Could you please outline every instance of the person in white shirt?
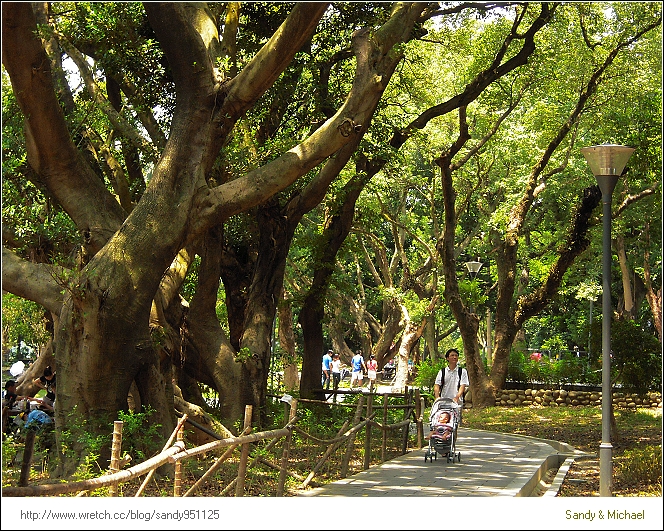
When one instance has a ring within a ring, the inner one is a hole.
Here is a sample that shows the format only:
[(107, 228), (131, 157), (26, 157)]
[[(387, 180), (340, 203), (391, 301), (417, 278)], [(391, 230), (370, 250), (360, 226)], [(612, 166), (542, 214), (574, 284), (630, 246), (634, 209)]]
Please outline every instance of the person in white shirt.
[(339, 353), (334, 353), (331, 365), (331, 368), (333, 380), (333, 390), (335, 391), (338, 389), (341, 378), (341, 362)]
[(445, 357), (448, 361), (448, 366), (440, 370), (436, 377), (434, 387), (434, 397), (437, 398), (441, 397), (451, 399), (460, 405), (463, 405), (463, 398), (465, 390), (469, 387), (469, 381), (466, 369), (462, 368), (459, 374), (458, 366), (459, 354), (457, 350), (453, 348), (446, 352)]

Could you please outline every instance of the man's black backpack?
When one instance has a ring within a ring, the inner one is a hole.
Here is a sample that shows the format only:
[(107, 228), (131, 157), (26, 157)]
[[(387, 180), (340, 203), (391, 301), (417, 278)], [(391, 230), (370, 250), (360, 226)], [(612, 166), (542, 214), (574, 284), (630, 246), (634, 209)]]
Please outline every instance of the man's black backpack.
[[(459, 390), (461, 383), (462, 367), (459, 366), (457, 369), (458, 373), (458, 380), (457, 391)], [(441, 387), (441, 391), (444, 387), (445, 383), (445, 375), (446, 371), (442, 369)], [(464, 400), (466, 395), (467, 389), (465, 389), (463, 395)]]

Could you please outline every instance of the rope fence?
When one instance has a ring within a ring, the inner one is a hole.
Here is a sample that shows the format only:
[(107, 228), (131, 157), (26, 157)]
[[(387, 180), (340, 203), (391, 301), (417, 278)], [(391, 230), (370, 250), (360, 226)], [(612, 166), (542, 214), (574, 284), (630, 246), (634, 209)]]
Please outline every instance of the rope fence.
[[(290, 477), (298, 482), (298, 489), (318, 486), (314, 479), (335, 452), (345, 446), (345, 451), (341, 461), (340, 472), (342, 478), (347, 477), (357, 435), (365, 429), (363, 469), (367, 470), (371, 466), (372, 430), (380, 430), (382, 437), (380, 452), (380, 463), (386, 460), (388, 434), (403, 431), (403, 444), (400, 450), (401, 454), (406, 454), (411, 423), (415, 422), (417, 429), (417, 447), (422, 448), (422, 414), (424, 407), (424, 400), (420, 398), (418, 388), (413, 405), (413, 390), (406, 389), (403, 394), (383, 393), (382, 423), (374, 419), (382, 412), (374, 407), (374, 394), (365, 395), (360, 392), (352, 421), (346, 420), (334, 438), (324, 439), (311, 434), (296, 425), (301, 418), (297, 413), (298, 399), (290, 399), (290, 409), (287, 423), (280, 429), (257, 432), (251, 432), (252, 406), (246, 406), (243, 430), (238, 436), (222, 438), (214, 433), (217, 440), (190, 448), (185, 448), (184, 425), (188, 420), (186, 413), (179, 418), (177, 425), (166, 443), (158, 454), (138, 465), (123, 469), (130, 460), (129, 456), (121, 457), (122, 435), (122, 421), (116, 421), (114, 425), (109, 472), (96, 478), (57, 484), (27, 485), (23, 466), (20, 486), (7, 486), (2, 489), (3, 496), (11, 497), (24, 496), (51, 496), (76, 493), (79, 497), (101, 488), (108, 488), (108, 496), (118, 496), (118, 486), (141, 476), (146, 476), (134, 496), (142, 496), (158, 468), (169, 463), (174, 466), (173, 497), (191, 497), (211, 480), (220, 467), (231, 458), (238, 448), (240, 453), (237, 475), (218, 495), (223, 496), (234, 490), (235, 497), (244, 496), (246, 475), (249, 470), (260, 465), (279, 472), (276, 496), (284, 496), (286, 479)], [(326, 449), (306, 477), (288, 468), (294, 433), (314, 446), (321, 446)], [(182, 493), (183, 471), (183, 461), (220, 449), (226, 450), (186, 492)], [(403, 420), (388, 424), (388, 409), (404, 411)], [(251, 444), (269, 439), (268, 444), (251, 458)], [(299, 401), (312, 404), (322, 402), (332, 407), (347, 407), (351, 404), (300, 399)], [(281, 455), (274, 460), (269, 459), (268, 454), (281, 440), (282, 444)], [(389, 404), (389, 397), (402, 397), (407, 404)]]

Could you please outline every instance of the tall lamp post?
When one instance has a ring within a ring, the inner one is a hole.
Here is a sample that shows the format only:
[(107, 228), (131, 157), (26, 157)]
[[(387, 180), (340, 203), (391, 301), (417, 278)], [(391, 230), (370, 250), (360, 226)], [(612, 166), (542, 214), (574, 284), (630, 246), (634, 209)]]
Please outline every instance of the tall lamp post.
[(600, 496), (608, 497), (612, 495), (612, 448), (610, 432), (611, 392), (610, 358), (611, 346), (611, 299), (610, 290), (611, 268), (611, 207), (613, 190), (626, 164), (634, 149), (626, 146), (605, 144), (596, 146), (586, 147), (581, 150), (595, 177), (602, 193), (603, 213), (603, 233), (602, 258), (603, 274), (602, 309), (602, 440), (599, 451), (600, 465)]

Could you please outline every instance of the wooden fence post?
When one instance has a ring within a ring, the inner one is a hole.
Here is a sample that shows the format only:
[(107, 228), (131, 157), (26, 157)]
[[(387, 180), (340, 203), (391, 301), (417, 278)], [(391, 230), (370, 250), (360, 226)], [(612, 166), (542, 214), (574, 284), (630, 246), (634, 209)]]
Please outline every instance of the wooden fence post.
[(21, 471), (19, 482), (19, 486), (27, 486), (29, 481), (35, 441), (36, 433), (34, 429), (28, 429), (26, 435)]
[[(284, 493), (284, 489), (287, 472), (289, 453), (292, 436), (292, 427), (285, 439), (282, 455), (278, 486), (276, 496), (278, 497), (282, 497)], [(293, 422), (295, 418), (297, 409), (297, 399), (292, 399), (290, 406), (289, 423)]]
[[(248, 464), (248, 468), (252, 468), (254, 466), (259, 462), (263, 462), (269, 466), (275, 467), (277, 466), (264, 459), (263, 460), (260, 455), (253, 458), (250, 464)], [(237, 481), (237, 476), (220, 492), (219, 497), (222, 497), (229, 492), (236, 485)], [(277, 443), (281, 436), (275, 438), (264, 448), (263, 452), (268, 452)], [(296, 422), (295, 418), (292, 423), (289, 422), (284, 428), (290, 428), (292, 424)], [(298, 475), (288, 471), (288, 474), (294, 477)], [(300, 476), (295, 478), (299, 481), (301, 480)], [(248, 433), (252, 430), (249, 428), (247, 432)], [(236, 445), (231, 448), (235, 448)], [(243, 436), (245, 433), (243, 431)]]
[(424, 401), (419, 388), (415, 388), (415, 393), (416, 418), (417, 434), (417, 448), (422, 448), (423, 444), (424, 436), (423, 423)]
[[(178, 459), (174, 466), (175, 470), (174, 479), (174, 497), (180, 497), (182, 488), (182, 460)], [(177, 433), (177, 437), (176, 439), (178, 443), (183, 443), (183, 426), (181, 426)]]
[[(177, 425), (162, 450), (162, 452), (166, 451), (171, 445), (175, 439), (179, 431), (184, 424), (188, 416), (186, 413), (179, 420)], [(143, 482), (138, 490), (135, 495), (135, 497), (140, 497), (146, 488), (149, 482), (154, 475), (155, 471), (153, 468), (146, 476)]]
[[(366, 426), (365, 443), (364, 467), (364, 471), (370, 468), (371, 456), (371, 422), (368, 422)], [(369, 393), (367, 401), (367, 418), (370, 418), (372, 414), (373, 400), (373, 395)]]
[[(242, 445), (239, 467), (235, 492), (235, 497), (242, 497), (244, 494), (244, 488), (247, 465), (251, 443), (247, 442)], [(246, 404), (245, 408), (244, 425), (244, 429), (250, 428), (252, 416), (253, 406)]]
[(388, 404), (388, 394), (384, 392), (383, 397), (383, 423), (382, 438), (381, 459), (382, 463), (386, 461), (386, 456), (387, 434), (387, 430), (385, 427), (387, 426)]
[[(112, 442), (111, 455), (109, 470), (111, 474), (118, 472), (120, 468), (122, 441), (123, 421), (114, 421), (114, 426)], [(118, 484), (109, 485), (108, 493), (110, 497), (118, 497)]]
[[(342, 478), (347, 477), (350, 459), (352, 455), (354, 447), (354, 443), (356, 436), (356, 431), (350, 435), (348, 439), (346, 452), (344, 457), (342, 461), (341, 474), (340, 474)], [(364, 403), (364, 395), (359, 395), (359, 398), (353, 421), (353, 427), (358, 424), (360, 421)]]
[[(406, 403), (407, 407), (405, 409), (404, 421), (408, 419), (411, 413), (412, 409), (412, 389), (409, 389), (406, 385), (404, 393), (404, 398), (406, 399)], [(408, 445), (409, 430), (410, 424), (407, 424), (404, 426), (402, 452), (402, 455), (406, 453)]]

